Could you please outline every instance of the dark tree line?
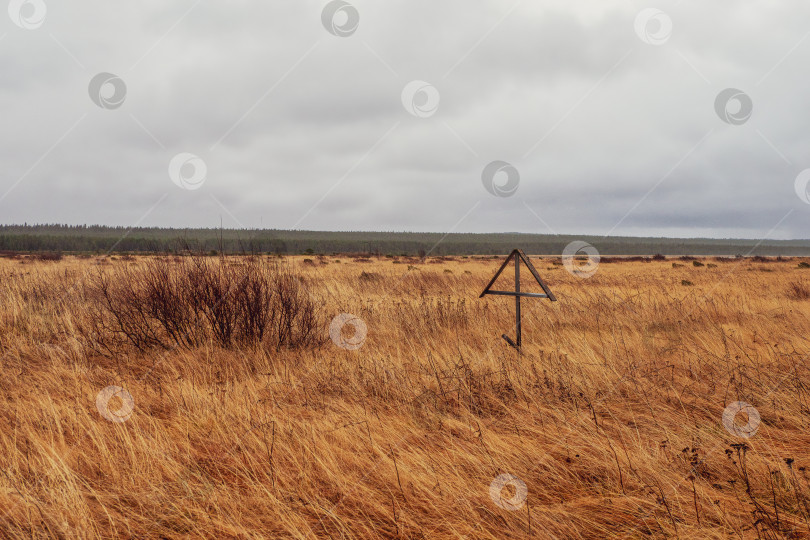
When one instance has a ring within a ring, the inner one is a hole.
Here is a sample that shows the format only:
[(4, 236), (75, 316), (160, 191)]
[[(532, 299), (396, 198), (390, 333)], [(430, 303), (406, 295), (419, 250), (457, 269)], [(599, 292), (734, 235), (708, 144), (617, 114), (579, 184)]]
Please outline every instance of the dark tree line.
[(770, 241), (759, 243), (755, 240), (723, 239), (690, 239), (553, 235), (506, 233), (477, 234), (457, 233), (446, 235), (439, 233), (377, 232), (346, 231), (342, 232), (232, 229), (185, 229), (108, 227), (104, 226), (32, 225), (0, 225), (0, 250), (10, 252), (139, 253), (173, 253), (192, 252), (244, 254), (309, 254), (364, 253), (384, 255), (502, 255), (518, 247), (531, 254), (559, 255), (573, 240), (583, 240), (595, 246), (602, 255), (716, 255), (725, 256), (748, 255), (767, 255), (810, 256), (810, 240)]

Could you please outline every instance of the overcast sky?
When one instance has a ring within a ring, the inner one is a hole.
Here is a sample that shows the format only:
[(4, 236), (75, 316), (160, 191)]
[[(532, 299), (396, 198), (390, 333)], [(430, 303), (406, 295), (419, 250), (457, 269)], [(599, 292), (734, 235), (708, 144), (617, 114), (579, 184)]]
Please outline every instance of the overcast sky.
[(810, 4), (790, 1), (641, 2), (610, 0), (507, 1), (353, 0), (351, 4), (320, 1), (41, 1), (12, 0), (0, 26), (0, 166), (0, 223), (54, 223), (197, 227), (225, 226), (323, 230), (385, 230), (785, 238), (807, 238), (810, 209), (801, 172), (809, 167)]

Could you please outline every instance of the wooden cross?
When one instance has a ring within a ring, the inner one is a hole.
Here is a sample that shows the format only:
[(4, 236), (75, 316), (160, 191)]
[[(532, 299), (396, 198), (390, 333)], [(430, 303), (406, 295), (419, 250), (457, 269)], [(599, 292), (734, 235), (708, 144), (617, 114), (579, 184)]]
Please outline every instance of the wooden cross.
[[(516, 318), (516, 340), (514, 341), (505, 334), (501, 335), (511, 346), (519, 350), (522, 344), (521, 327), (521, 310), (520, 301), (521, 297), (542, 298), (547, 298), (551, 301), (558, 301), (549, 288), (543, 281), (534, 267), (526, 255), (520, 249), (514, 249), (495, 274), (479, 297), (481, 298), (488, 294), (494, 295), (511, 296), (515, 296)], [(490, 289), (512, 258), (515, 262), (515, 291), (499, 291)], [(543, 290), (545, 294), (522, 292), (520, 290), (520, 264), (521, 260), (525, 264), (537, 282)]]

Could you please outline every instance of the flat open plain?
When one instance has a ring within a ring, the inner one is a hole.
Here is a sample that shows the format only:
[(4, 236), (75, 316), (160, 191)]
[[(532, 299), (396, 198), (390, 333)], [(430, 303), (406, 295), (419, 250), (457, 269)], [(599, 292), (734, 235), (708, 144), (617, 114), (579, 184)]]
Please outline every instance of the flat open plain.
[[(810, 268), (799, 268), (800, 260), (701, 260), (603, 261), (589, 280), (568, 273), (557, 258), (531, 259), (560, 301), (523, 299), (523, 355), (519, 355), (499, 336), (514, 333), (514, 299), (478, 295), (503, 259), (445, 258), (261, 257), (265, 264), (281, 264), (317, 307), (317, 335), (294, 346), (221, 344), (202, 335), (193, 344), (137, 346), (122, 340), (102, 348), (99, 321), (112, 322), (98, 293), (99, 272), (112, 283), (154, 265), (155, 257), (66, 258), (46, 262), (24, 257), (0, 261), (0, 536), (9, 538), (68, 537), (105, 538), (610, 538), (614, 537), (747, 538), (806, 537), (810, 534), (810, 463), (809, 402)], [(367, 336), (347, 334), (329, 340), (329, 322), (344, 312), (365, 322)], [(113, 396), (108, 408), (125, 412), (113, 422), (100, 413), (99, 394), (110, 385), (125, 388), (133, 402)], [(723, 424), (723, 411), (738, 402), (750, 405), (728, 425)], [(230, 268), (250, 263), (235, 256), (216, 263)], [(513, 275), (507, 272), (498, 287), (510, 288)], [(528, 272), (523, 273), (523, 289), (533, 290)]]

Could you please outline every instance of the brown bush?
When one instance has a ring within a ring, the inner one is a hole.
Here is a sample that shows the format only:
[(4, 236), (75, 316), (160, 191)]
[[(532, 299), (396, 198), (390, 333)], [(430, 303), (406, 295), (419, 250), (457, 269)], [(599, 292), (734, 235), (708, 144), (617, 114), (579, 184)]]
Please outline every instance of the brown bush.
[(368, 272), (362, 271), (358, 279), (363, 282), (379, 282), (382, 278), (380, 274), (372, 272)]
[[(654, 259), (648, 257), (640, 256), (618, 256), (614, 257), (600, 257), (600, 263), (615, 263), (638, 262), (649, 262)], [(576, 256), (575, 259), (584, 261), (589, 258), (586, 256)]]
[(805, 300), (810, 299), (810, 291), (804, 282), (794, 282), (789, 285), (787, 294), (789, 298), (796, 300)]
[(257, 259), (248, 260), (239, 265), (228, 264), (225, 260), (200, 257), (188, 257), (179, 262), (170, 262), (165, 259), (154, 259), (141, 266), (120, 267), (113, 271), (97, 273), (87, 291), (88, 297), (94, 300), (90, 328), (83, 333), (94, 347), (108, 353), (128, 345), (143, 351), (157, 347), (167, 349), (178, 347), (191, 348), (212, 342), (222, 347), (263, 345), (274, 349), (318, 346), (323, 343), (323, 319), (319, 305), (307, 292), (299, 279), (284, 265)]
[(41, 261), (60, 261), (63, 259), (63, 255), (58, 252), (43, 252), (35, 255), (34, 258)]

